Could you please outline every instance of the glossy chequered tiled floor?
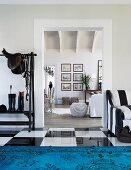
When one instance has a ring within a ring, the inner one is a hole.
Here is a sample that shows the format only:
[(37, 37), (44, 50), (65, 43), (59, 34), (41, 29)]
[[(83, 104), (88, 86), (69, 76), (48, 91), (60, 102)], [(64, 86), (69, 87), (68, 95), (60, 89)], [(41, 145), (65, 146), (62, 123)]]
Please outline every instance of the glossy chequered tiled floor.
[(20, 131), (1, 131), (0, 134), (0, 146), (131, 146), (131, 143), (120, 143), (114, 135), (109, 135), (107, 132), (107, 130), (99, 127), (95, 128), (96, 127), (92, 128), (40, 128), (33, 130), (35, 131), (28, 132), (27, 128)]

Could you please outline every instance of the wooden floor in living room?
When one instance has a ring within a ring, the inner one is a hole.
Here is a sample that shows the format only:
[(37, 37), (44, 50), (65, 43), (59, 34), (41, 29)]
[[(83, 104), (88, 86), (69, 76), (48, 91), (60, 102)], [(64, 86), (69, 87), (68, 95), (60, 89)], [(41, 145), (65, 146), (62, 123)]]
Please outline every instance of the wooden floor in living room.
[(45, 112), (44, 117), (45, 122), (44, 123), (45, 127), (62, 127), (60, 128), (64, 127), (68, 127), (66, 128), (73, 127), (80, 127), (78, 128), (86, 127), (101, 127), (102, 125), (102, 118), (93, 118), (89, 117), (89, 115), (84, 116), (86, 117), (76, 117), (72, 116), (69, 112), (69, 106), (59, 105), (55, 105), (55, 107), (53, 107), (52, 112), (53, 113), (49, 112)]

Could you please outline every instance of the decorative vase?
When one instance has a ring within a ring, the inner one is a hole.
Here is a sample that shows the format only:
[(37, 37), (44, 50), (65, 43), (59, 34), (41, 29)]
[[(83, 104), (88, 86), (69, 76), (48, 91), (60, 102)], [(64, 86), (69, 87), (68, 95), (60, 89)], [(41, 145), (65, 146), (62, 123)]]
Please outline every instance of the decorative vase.
[(89, 90), (89, 85), (86, 85), (86, 90)]
[(16, 109), (15, 108), (16, 98), (16, 94), (8, 94), (8, 97), (9, 107), (8, 111), (15, 111)]
[(19, 92), (18, 101), (18, 109), (16, 110), (20, 111), (23, 111), (24, 109), (24, 90), (23, 92)]

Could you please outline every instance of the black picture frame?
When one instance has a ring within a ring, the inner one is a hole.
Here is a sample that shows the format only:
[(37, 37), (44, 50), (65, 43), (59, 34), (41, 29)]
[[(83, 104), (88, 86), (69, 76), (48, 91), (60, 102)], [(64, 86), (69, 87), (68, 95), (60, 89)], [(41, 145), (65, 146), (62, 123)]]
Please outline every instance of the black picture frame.
[(83, 72), (83, 64), (73, 64), (73, 72)]
[(71, 83), (61, 83), (61, 91), (71, 91)]
[(71, 72), (71, 64), (66, 63), (68, 64), (64, 63), (66, 64), (61, 64), (61, 72)]
[(71, 81), (71, 73), (61, 73), (61, 81)]
[(83, 91), (83, 83), (73, 83), (73, 91)]
[(73, 81), (82, 81), (82, 79), (83, 73), (73, 73)]

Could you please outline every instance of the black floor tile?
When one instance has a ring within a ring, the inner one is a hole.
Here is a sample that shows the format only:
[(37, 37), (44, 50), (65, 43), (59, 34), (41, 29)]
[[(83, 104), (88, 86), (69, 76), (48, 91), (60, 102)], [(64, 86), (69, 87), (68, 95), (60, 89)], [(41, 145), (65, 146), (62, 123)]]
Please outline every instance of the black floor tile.
[(31, 138), (23, 137), (19, 138), (21, 137), (18, 138), (16, 137), (12, 139), (4, 146), (40, 146), (41, 142), (42, 142), (43, 138), (39, 137), (41, 138)]
[(0, 137), (13, 137), (18, 133), (20, 132), (18, 131), (0, 131)]
[(49, 131), (47, 132), (45, 137), (75, 137), (75, 132), (73, 131)]
[(75, 131), (101, 131), (101, 128), (100, 130), (101, 127), (92, 127), (90, 128), (75, 128)]
[[(46, 131), (50, 128), (34, 128), (36, 129), (32, 129), (31, 131)], [(24, 128), (24, 129), (21, 130), (23, 131), (28, 131), (29, 129), (28, 128)]]
[(89, 138), (77, 137), (76, 140), (77, 146), (113, 146), (112, 143), (107, 139), (109, 138), (94, 138), (96, 137)]
[(104, 134), (108, 137), (116, 137), (113, 133), (109, 133), (108, 131), (103, 131)]

